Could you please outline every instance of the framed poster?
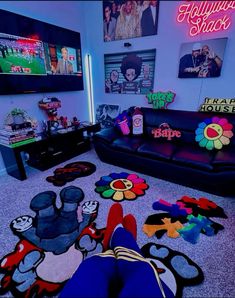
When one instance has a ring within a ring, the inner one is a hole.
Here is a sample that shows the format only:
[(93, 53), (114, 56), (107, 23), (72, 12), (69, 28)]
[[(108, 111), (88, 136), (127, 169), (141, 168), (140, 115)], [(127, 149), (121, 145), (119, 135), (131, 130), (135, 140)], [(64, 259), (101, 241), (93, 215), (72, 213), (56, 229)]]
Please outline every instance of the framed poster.
[(119, 105), (102, 104), (98, 104), (96, 108), (96, 122), (99, 122), (101, 125), (101, 129), (106, 128), (113, 127), (116, 118), (119, 114), (120, 113), (120, 109)]
[(139, 51), (133, 52), (112, 54), (108, 54), (104, 55), (105, 71), (105, 92), (108, 93), (136, 94), (146, 94), (153, 90), (154, 80), (156, 49), (152, 49), (150, 50)]
[(159, 4), (159, 0), (145, 1), (136, 1), (115, 0), (111, 1), (103, 1), (103, 38), (105, 42), (117, 40), (127, 39), (145, 36), (155, 35), (157, 34), (158, 20)]
[(225, 49), (227, 41), (227, 38), (219, 38), (215, 39), (204, 40), (199, 42), (185, 43), (181, 45), (179, 66), (179, 70), (178, 77), (181, 78), (200, 78), (219, 77), (222, 69)]

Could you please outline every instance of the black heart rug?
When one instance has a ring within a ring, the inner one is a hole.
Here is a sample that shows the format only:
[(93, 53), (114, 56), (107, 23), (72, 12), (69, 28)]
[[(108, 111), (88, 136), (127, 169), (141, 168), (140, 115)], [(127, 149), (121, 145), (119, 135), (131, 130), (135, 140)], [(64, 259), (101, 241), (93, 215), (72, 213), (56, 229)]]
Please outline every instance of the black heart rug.
[(187, 256), (180, 252), (173, 250), (166, 246), (153, 243), (148, 243), (141, 248), (142, 252), (145, 258), (148, 258), (158, 271), (160, 275), (159, 276), (164, 283), (168, 286), (176, 297), (182, 297), (183, 288), (186, 286), (191, 286), (199, 284), (204, 280), (204, 276), (202, 271), (200, 267)]

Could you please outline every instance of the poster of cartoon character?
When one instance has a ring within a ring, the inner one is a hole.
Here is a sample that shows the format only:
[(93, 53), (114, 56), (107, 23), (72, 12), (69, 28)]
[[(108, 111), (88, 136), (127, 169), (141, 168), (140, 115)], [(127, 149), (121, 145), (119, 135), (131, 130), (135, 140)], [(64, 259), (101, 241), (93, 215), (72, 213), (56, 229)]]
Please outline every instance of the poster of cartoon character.
[(108, 93), (131, 94), (145, 94), (153, 90), (154, 82), (155, 62), (156, 52), (155, 48), (150, 50), (140, 51), (124, 53), (111, 54), (107, 54), (104, 56), (105, 70), (105, 92)]

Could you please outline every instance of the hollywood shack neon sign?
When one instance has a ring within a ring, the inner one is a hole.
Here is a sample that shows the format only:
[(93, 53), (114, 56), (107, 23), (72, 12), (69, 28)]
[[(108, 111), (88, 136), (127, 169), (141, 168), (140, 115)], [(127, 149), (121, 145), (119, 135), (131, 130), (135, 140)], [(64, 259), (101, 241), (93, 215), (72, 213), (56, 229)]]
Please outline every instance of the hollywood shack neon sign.
[(235, 9), (235, 1), (201, 1), (198, 4), (196, 1), (192, 2), (188, 0), (188, 3), (182, 4), (179, 6), (178, 11), (177, 20), (179, 23), (186, 22), (191, 26), (189, 32), (190, 36), (195, 36), (201, 33), (208, 33), (226, 30), (230, 27), (231, 23), (231, 14)]

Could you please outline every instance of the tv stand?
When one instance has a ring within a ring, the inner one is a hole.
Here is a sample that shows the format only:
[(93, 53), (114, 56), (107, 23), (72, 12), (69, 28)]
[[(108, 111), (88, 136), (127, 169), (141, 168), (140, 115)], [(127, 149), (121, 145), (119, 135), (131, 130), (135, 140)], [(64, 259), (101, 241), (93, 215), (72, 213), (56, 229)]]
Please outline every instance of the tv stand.
[[(4, 144), (0, 144), (0, 148), (4, 163), (8, 174), (19, 180), (23, 180), (27, 179), (23, 161), (22, 159), (21, 152), (27, 152), (29, 155), (29, 159), (27, 162), (30, 166), (43, 171), (48, 169), (67, 160), (87, 151), (91, 149), (91, 134), (100, 130), (100, 123), (96, 124), (86, 125), (81, 125), (75, 130), (69, 132), (63, 133), (58, 133), (54, 135), (44, 136), (38, 141), (13, 148), (9, 146)], [(86, 131), (87, 136), (83, 135)]]

